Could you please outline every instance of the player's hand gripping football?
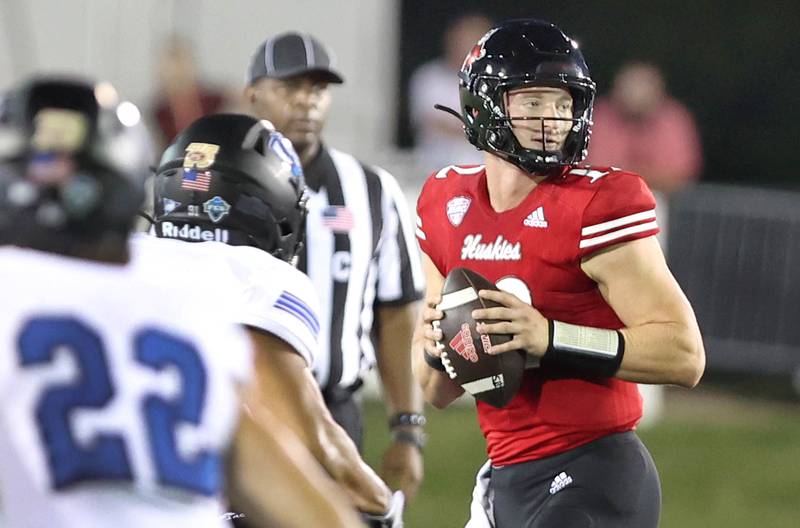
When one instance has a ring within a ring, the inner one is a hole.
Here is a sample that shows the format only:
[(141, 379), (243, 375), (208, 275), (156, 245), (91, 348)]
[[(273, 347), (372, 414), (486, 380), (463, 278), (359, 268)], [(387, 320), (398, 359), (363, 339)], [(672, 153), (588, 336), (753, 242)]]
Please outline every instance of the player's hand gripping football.
[(479, 297), (494, 301), (504, 306), (473, 310), (472, 317), (476, 320), (500, 320), (490, 324), (479, 322), (477, 328), (478, 332), (492, 334), (507, 334), (514, 335), (512, 339), (505, 343), (491, 346), (487, 353), (494, 355), (516, 350), (523, 350), (528, 354), (536, 358), (541, 358), (546, 352), (548, 345), (548, 321), (537, 309), (510, 293), (502, 291), (480, 290)]
[(442, 300), (441, 294), (435, 294), (426, 299), (426, 304), (422, 312), (422, 319), (424, 343), (424, 348), (425, 352), (437, 358), (441, 358), (441, 353), (445, 346), (441, 342), (443, 336), (442, 332), (438, 327), (438, 321), (442, 319), (444, 315), (442, 311), (435, 308), (440, 304)]

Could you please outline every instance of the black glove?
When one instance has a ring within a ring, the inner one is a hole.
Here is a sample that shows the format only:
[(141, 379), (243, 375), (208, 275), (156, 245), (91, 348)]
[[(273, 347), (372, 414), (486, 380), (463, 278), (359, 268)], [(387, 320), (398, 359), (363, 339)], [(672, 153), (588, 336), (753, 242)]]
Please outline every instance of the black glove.
[(362, 513), (362, 518), (369, 528), (403, 528), (403, 523), (402, 516), (404, 507), (405, 499), (404, 495), (402, 491), (395, 491), (392, 496), (388, 510), (385, 514), (379, 515), (374, 514)]

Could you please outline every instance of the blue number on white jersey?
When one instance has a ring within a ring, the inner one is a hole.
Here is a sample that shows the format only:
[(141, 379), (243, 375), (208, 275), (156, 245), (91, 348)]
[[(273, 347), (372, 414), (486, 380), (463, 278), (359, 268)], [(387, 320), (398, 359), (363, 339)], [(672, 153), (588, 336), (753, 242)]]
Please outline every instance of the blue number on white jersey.
[(206, 451), (201, 451), (191, 460), (183, 460), (178, 453), (175, 437), (175, 429), (180, 422), (200, 425), (206, 388), (206, 373), (201, 359), (191, 343), (177, 339), (161, 331), (150, 329), (139, 333), (136, 338), (136, 359), (143, 364), (161, 370), (168, 366), (175, 366), (181, 374), (184, 390), (177, 401), (170, 402), (154, 396), (147, 397), (144, 404), (148, 427), (149, 438), (161, 483), (211, 495), (217, 491), (221, 479), (219, 455)]
[[(100, 434), (89, 447), (83, 447), (77, 442), (69, 424), (70, 414), (79, 409), (100, 409), (109, 404), (114, 395), (105, 348), (98, 334), (80, 320), (68, 317), (41, 317), (30, 320), (24, 327), (18, 340), (20, 359), (23, 368), (52, 362), (57, 349), (64, 347), (69, 350), (77, 361), (80, 374), (76, 383), (59, 384), (44, 391), (36, 406), (36, 417), (41, 437), (46, 447), (53, 488), (62, 489), (83, 481), (96, 480), (133, 480), (125, 439), (121, 435)], [(160, 482), (164, 485), (172, 486), (207, 495), (215, 495), (221, 488), (220, 457), (216, 452), (202, 451), (189, 460), (182, 459), (177, 450), (175, 436), (177, 426), (182, 423), (200, 424), (206, 392), (206, 372), (201, 358), (193, 344), (155, 329), (144, 329), (138, 333), (133, 343), (136, 362), (158, 371), (169, 366), (176, 368), (181, 378), (183, 391), (173, 402), (154, 395), (146, 396), (142, 406), (147, 426), (148, 439)]]

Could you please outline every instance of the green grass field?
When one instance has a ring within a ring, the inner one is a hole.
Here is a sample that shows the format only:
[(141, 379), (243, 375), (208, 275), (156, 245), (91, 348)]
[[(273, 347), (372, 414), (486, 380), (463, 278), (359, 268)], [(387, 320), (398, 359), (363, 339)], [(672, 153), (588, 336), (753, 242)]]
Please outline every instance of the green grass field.
[[(758, 404), (704, 391), (692, 393), (675, 389), (668, 392), (665, 417), (663, 422), (639, 433), (655, 458), (661, 476), (663, 495), (662, 528), (793, 528), (800, 527), (800, 407), (794, 405)], [(472, 406), (455, 406), (443, 411), (429, 408), (429, 440), (425, 455), (426, 470), (425, 481), (417, 498), (407, 510), (406, 523), (407, 528), (462, 527), (468, 518), (468, 507), (475, 472), (485, 458), (483, 441)], [(367, 401), (366, 408), (368, 436), (366, 458), (375, 467), (379, 467), (380, 452), (388, 437), (382, 404)]]

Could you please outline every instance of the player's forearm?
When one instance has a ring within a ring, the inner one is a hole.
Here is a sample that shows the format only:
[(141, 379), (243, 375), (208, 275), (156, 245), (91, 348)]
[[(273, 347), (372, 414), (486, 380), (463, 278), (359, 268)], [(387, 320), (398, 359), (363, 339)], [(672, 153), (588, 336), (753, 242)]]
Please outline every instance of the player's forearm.
[(328, 472), (347, 494), (356, 508), (360, 511), (378, 514), (385, 513), (388, 508), (391, 497), (391, 493), (389, 489), (376, 473), (362, 460), (354, 443), (343, 429), (330, 418), (325, 429), (325, 435), (321, 448), (323, 452), (321, 463)]
[(362, 460), (356, 446), (344, 430), (336, 423), (326, 406), (321, 393), (309, 370), (304, 368), (302, 380), (291, 398), (298, 406), (294, 414), (303, 417), (301, 423), (309, 449), (323, 467), (348, 495), (358, 510), (373, 513), (382, 513), (386, 511), (391, 497), (390, 490), (368, 465)]
[[(361, 525), (357, 515), (345, 496), (320, 469), (313, 459), (292, 434), (284, 430), (278, 435), (276, 430), (280, 427), (276, 420), (268, 419), (259, 405), (251, 401), (249, 405), (250, 412), (243, 413), (236, 439), (235, 452), (230, 470), (231, 496), (233, 503), (238, 505), (250, 519), (260, 525), (266, 525), (275, 522), (286, 527), (331, 526), (346, 528)], [(276, 487), (275, 482), (282, 483)]]
[(348, 493), (358, 508), (367, 507), (370, 512), (383, 513), (390, 501), (390, 492), (380, 479), (362, 462), (355, 446), (341, 427), (336, 424), (326, 406), (319, 388), (304, 360), (284, 343), (273, 336), (261, 333), (251, 333), (258, 348), (256, 359), (256, 368), (260, 401), (275, 415), (276, 419), (290, 428), (316, 459)]
[(705, 354), (701, 336), (697, 325), (687, 322), (673, 322), (669, 323), (652, 323), (621, 330), (625, 341), (625, 351), (622, 362), (616, 376), (621, 379), (640, 383), (659, 384), (673, 384), (691, 388), (699, 382), (705, 367)]
[(302, 390), (293, 394), (292, 399), (297, 406), (292, 414), (296, 417), (289, 420), (295, 424), (304, 443), (314, 457), (319, 463), (345, 492), (357, 510), (374, 513), (384, 513), (390, 501), (390, 490), (366, 463), (361, 458), (355, 445), (345, 431), (335, 422), (325, 405), (322, 396), (311, 378)]
[(440, 409), (445, 408), (462, 395), (464, 391), (460, 386), (452, 382), (447, 374), (431, 367), (425, 362), (424, 355), (424, 339), (420, 336), (416, 337), (412, 345), (412, 365), (414, 375), (422, 391), (423, 396), (426, 402)]
[(400, 412), (422, 413), (422, 396), (413, 378), (410, 350), (410, 345), (417, 315), (417, 302), (412, 302), (401, 306), (381, 307), (377, 310), (378, 334), (378, 344), (377, 365), (381, 378), (388, 415)]
[[(543, 368), (565, 368), (579, 371), (588, 376), (613, 376), (627, 381), (650, 384), (674, 384), (691, 388), (697, 384), (704, 370), (705, 358), (701, 337), (697, 325), (690, 321), (682, 322), (652, 322), (617, 330), (598, 328), (545, 320), (549, 330), (545, 331), (547, 338), (539, 345), (534, 346), (531, 353), (540, 359)], [(507, 343), (501, 346), (514, 346)]]

